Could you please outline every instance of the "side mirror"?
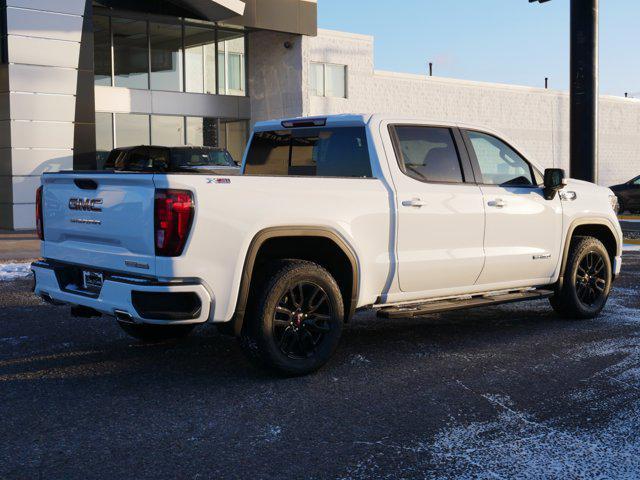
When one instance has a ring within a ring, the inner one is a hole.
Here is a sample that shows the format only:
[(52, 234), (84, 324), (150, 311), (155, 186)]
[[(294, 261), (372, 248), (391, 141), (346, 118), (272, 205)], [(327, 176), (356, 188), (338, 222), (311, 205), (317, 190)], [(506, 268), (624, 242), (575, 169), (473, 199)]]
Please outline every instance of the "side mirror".
[(552, 169), (546, 169), (544, 175), (544, 192), (546, 200), (553, 200), (558, 192), (565, 186), (566, 182), (565, 183), (566, 178), (565, 171), (562, 169), (550, 168)]

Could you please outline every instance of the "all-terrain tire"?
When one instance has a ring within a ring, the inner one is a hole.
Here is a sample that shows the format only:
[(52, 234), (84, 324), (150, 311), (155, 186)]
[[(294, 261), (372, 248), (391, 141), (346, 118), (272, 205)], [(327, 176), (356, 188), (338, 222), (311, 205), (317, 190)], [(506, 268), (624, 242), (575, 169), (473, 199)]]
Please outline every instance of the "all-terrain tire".
[(591, 319), (597, 317), (605, 307), (610, 293), (613, 279), (613, 274), (611, 262), (608, 252), (602, 242), (594, 237), (580, 236), (572, 240), (564, 273), (564, 280), (561, 288), (557, 288), (555, 295), (550, 300), (552, 307), (561, 317), (571, 319)]
[[(281, 260), (273, 263), (265, 269), (251, 296), (240, 339), (240, 345), (249, 359), (261, 366), (285, 376), (299, 376), (314, 372), (327, 363), (334, 353), (339, 343), (345, 318), (343, 298), (337, 282), (325, 268), (312, 262), (297, 260)], [(314, 310), (314, 303), (320, 303)]]

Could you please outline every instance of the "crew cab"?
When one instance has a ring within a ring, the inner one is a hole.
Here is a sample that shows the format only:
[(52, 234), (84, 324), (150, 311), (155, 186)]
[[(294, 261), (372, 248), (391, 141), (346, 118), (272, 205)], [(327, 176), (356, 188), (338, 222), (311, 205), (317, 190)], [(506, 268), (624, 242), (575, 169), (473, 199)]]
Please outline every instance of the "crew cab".
[(36, 294), (53, 303), (71, 305), (75, 316), (112, 315), (128, 333), (144, 340), (181, 337), (207, 321), (238, 337), (245, 352), (259, 363), (289, 375), (307, 374), (325, 365), (337, 347), (343, 327), (359, 309), (373, 309), (386, 318), (418, 316), (458, 309), (545, 298), (562, 318), (593, 319), (604, 309), (614, 280), (621, 270), (622, 233), (616, 215), (616, 197), (610, 189), (565, 177), (563, 170), (541, 168), (513, 143), (489, 129), (453, 123), (375, 115), (342, 115), (317, 118), (300, 118), (257, 123), (245, 153), (240, 177), (194, 173), (71, 172), (44, 174), (37, 198), (37, 223), (42, 242), (42, 260), (33, 264)]

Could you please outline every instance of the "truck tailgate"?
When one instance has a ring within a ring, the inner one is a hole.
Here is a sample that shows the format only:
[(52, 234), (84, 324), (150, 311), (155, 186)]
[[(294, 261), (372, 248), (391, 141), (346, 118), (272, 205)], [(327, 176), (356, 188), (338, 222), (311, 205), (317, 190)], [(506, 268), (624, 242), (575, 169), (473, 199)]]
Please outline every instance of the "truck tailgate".
[(43, 254), (45, 258), (104, 270), (134, 273), (141, 275), (155, 275), (154, 214), (155, 185), (153, 174), (128, 174), (122, 173), (103, 174), (57, 173), (43, 175), (43, 217), (44, 231)]

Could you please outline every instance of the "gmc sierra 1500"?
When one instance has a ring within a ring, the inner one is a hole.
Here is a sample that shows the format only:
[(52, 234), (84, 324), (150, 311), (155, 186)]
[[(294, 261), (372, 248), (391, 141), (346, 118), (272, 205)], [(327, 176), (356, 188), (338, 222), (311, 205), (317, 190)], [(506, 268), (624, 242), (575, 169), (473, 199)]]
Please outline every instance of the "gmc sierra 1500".
[(310, 373), (328, 361), (338, 345), (343, 325), (358, 309), (373, 308), (385, 317), (402, 317), (546, 297), (559, 315), (569, 318), (593, 318), (604, 308), (614, 279), (621, 269), (622, 234), (616, 215), (616, 198), (611, 190), (581, 181), (565, 179), (562, 169), (542, 170), (513, 145), (487, 129), (451, 123), (383, 116), (343, 115), (257, 123), (245, 154), (241, 176), (230, 177), (193, 173), (64, 172), (44, 175), (37, 197), (37, 223), (42, 242), (42, 260), (33, 264), (36, 294), (51, 302), (70, 304), (75, 316), (113, 315), (126, 331), (142, 340), (186, 336), (198, 323), (213, 322), (238, 337), (246, 353), (262, 364), (290, 375)]

